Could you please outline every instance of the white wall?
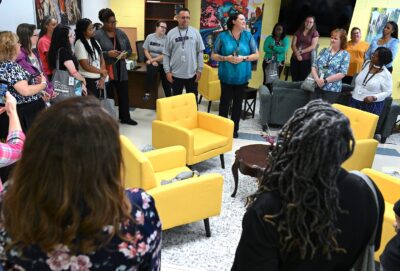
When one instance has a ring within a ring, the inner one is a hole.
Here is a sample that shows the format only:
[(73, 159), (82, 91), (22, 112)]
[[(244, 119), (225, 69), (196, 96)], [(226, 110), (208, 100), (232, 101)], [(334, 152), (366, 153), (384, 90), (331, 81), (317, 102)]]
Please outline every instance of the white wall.
[[(30, 23), (35, 24), (34, 0), (2, 0), (2, 3), (0, 5), (0, 30), (6, 30), (15, 31), (18, 24), (23, 23)], [(109, 0), (98, 0), (94, 1), (86, 0), (82, 0), (82, 9), (83, 17), (91, 19), (94, 22), (99, 22), (98, 15), (98, 11), (103, 8), (110, 7)]]

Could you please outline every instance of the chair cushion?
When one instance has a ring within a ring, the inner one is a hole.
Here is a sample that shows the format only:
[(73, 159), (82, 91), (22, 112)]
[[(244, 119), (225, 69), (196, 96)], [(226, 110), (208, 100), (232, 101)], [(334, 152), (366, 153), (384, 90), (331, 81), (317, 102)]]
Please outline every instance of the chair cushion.
[(159, 186), (162, 180), (170, 180), (174, 178), (179, 174), (186, 171), (192, 171), (187, 167), (177, 167), (179, 168), (175, 168), (168, 170), (166, 170), (161, 172), (155, 173), (156, 183), (157, 181), (157, 186)]
[(220, 148), (228, 144), (229, 142), (229, 138), (222, 136), (200, 128), (196, 128), (191, 130), (194, 134), (194, 155), (200, 155), (209, 151)]

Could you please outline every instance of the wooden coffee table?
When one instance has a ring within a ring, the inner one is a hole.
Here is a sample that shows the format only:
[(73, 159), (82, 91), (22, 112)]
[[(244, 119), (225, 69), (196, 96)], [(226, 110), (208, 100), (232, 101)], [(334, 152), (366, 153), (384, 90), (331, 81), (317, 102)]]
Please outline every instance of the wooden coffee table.
[(271, 145), (261, 144), (253, 144), (239, 148), (235, 153), (235, 160), (232, 166), (232, 173), (234, 178), (235, 186), (234, 190), (231, 197), (235, 197), (237, 191), (238, 183), (238, 169), (242, 174), (257, 178), (259, 180), (261, 179), (266, 168), (268, 164), (268, 155), (271, 149)]

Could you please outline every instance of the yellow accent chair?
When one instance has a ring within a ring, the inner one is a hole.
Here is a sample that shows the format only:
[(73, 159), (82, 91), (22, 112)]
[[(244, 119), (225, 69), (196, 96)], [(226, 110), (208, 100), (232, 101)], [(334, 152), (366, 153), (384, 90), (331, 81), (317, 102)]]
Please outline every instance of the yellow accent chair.
[(232, 150), (234, 122), (229, 119), (205, 112), (198, 112), (195, 95), (192, 93), (188, 93), (170, 97), (158, 99), (156, 107), (156, 119), (152, 124), (152, 144), (155, 149), (179, 145), (186, 147), (186, 164), (192, 165), (216, 156), (220, 155), (222, 169), (224, 166), (224, 153)]
[(354, 150), (353, 155), (342, 164), (342, 167), (348, 170), (361, 170), (364, 168), (371, 168), (373, 163), (376, 152), (378, 145), (378, 141), (373, 138), (376, 128), (378, 120), (378, 116), (367, 112), (350, 107), (342, 105), (336, 104), (331, 105), (340, 111), (349, 118), (351, 128), (353, 132), (354, 137), (356, 141)]
[(206, 112), (210, 112), (212, 101), (215, 101), (220, 100), (221, 92), (221, 88), (220, 81), (218, 77), (218, 73), (217, 70), (206, 64), (204, 64), (204, 66), (202, 74), (200, 79), (198, 83), (198, 90), (200, 95), (198, 104), (199, 103), (200, 104), (203, 97), (209, 101), (208, 104), (208, 111)]
[(186, 166), (186, 151), (184, 147), (180, 146), (175, 146), (141, 153), (126, 136), (120, 136), (124, 168), (123, 175), (124, 187), (129, 188), (142, 188), (154, 198), (156, 206), (162, 225), (163, 230), (190, 223), (201, 220), (204, 220), (207, 238), (211, 236), (209, 221), (209, 217), (220, 215), (222, 200), (223, 176), (215, 173), (202, 175), (164, 185), (160, 185), (162, 180), (171, 180), (179, 174), (185, 171), (191, 171)]
[(393, 210), (393, 206), (400, 197), (400, 179), (377, 171), (369, 168), (367, 168), (362, 170), (362, 172), (370, 177), (375, 183), (381, 192), (383, 196), (385, 203), (385, 208), (384, 219), (382, 227), (381, 243), (380, 248), (375, 254), (375, 260), (378, 261), (380, 256), (383, 252), (386, 245), (392, 237), (396, 234), (393, 226), (395, 219), (394, 211)]

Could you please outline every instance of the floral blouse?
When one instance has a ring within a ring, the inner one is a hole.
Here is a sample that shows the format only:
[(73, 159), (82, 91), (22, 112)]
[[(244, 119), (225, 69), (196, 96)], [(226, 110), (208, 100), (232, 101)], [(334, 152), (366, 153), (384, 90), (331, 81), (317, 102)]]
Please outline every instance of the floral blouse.
[(16, 91), (13, 86), (18, 82), (23, 80), (30, 81), (31, 77), (29, 73), (23, 69), (20, 65), (15, 62), (9, 61), (0, 62), (0, 80), (7, 82), (11, 87), (9, 88), (10, 94), (14, 96), (18, 104), (23, 104), (32, 102), (41, 99), (41, 93), (30, 96), (23, 96)]
[[(341, 50), (336, 53), (332, 53), (328, 48), (323, 48), (320, 52), (318, 56), (314, 61), (312, 65), (317, 71), (319, 77), (326, 78), (332, 75), (340, 73), (347, 74), (350, 60), (350, 56), (348, 52), (344, 50)], [(341, 80), (333, 82), (323, 85), (322, 89), (326, 91), (337, 92), (341, 92), (342, 86), (342, 81)]]
[[(130, 271), (141, 270), (147, 271), (160, 270), (161, 262), (161, 224), (156, 210), (154, 201), (150, 195), (139, 189), (127, 189), (126, 193), (132, 205), (132, 216), (136, 222), (136, 225), (129, 222), (120, 224), (124, 235), (136, 236), (135, 242), (127, 242), (121, 239), (116, 235), (107, 245), (89, 254), (71, 254), (69, 248), (61, 244), (55, 247), (53, 251), (46, 253), (42, 252), (37, 246), (31, 246), (23, 250), (22, 254), (14, 249), (10, 251), (6, 252), (5, 245), (10, 243), (11, 239), (0, 224), (0, 261), (5, 271), (10, 269), (17, 270), (52, 270), (56, 271), (69, 270), (73, 271), (104, 270)], [(105, 232), (110, 230), (112, 226), (107, 226), (103, 228)]]

